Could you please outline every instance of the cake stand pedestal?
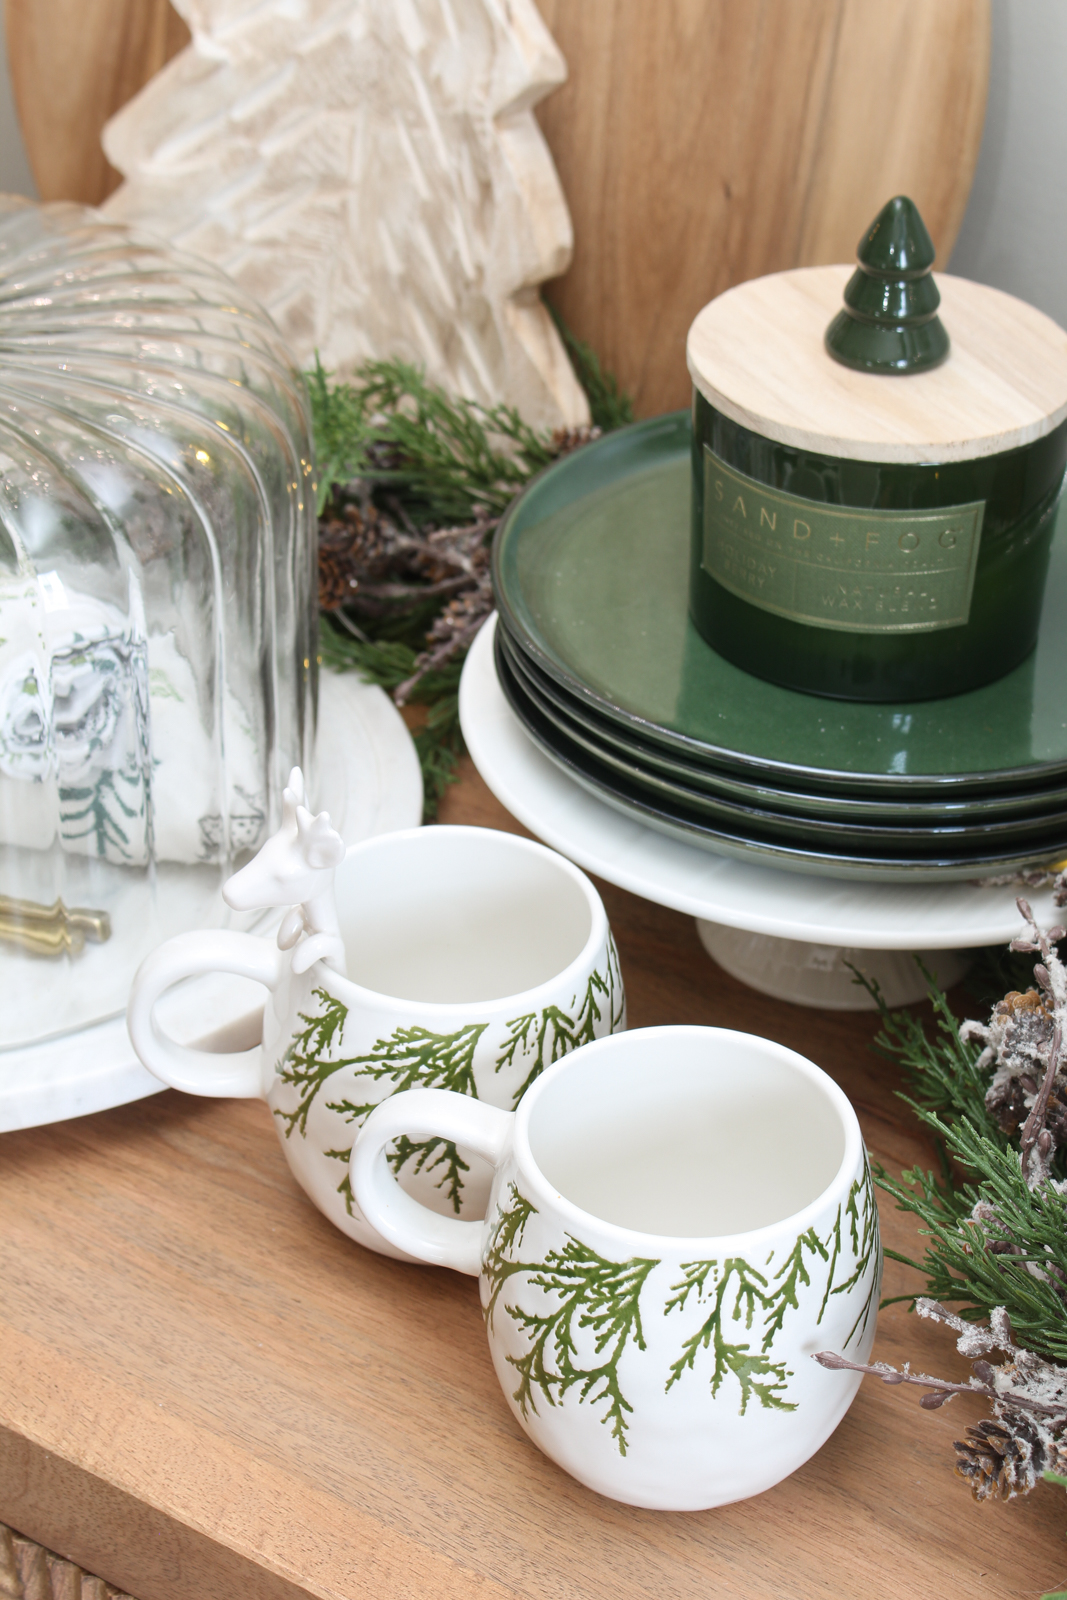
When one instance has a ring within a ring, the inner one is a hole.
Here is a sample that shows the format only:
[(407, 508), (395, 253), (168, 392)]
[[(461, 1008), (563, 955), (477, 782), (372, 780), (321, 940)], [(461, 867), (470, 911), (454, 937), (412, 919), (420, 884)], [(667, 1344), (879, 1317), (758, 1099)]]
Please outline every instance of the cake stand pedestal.
[[(697, 933), (705, 950), (727, 973), (760, 992), (795, 1003), (833, 1010), (877, 1010), (875, 998), (857, 979), (857, 971), (877, 985), (886, 1003), (893, 1008), (924, 998), (927, 985), (911, 953), (895, 950), (881, 951), (781, 938), (696, 918)], [(923, 950), (916, 953), (944, 991), (964, 977), (970, 963), (965, 951)]]
[[(1009, 941), (1023, 930), (1014, 889), (970, 882), (917, 884), (856, 883), (795, 873), (722, 857), (660, 834), (603, 803), (568, 779), (528, 738), (499, 688), (493, 660), (494, 618), (479, 633), (466, 662), (460, 688), (460, 721), (472, 760), (495, 797), (535, 835), (595, 875), (647, 899), (695, 916), (705, 948), (725, 969), (756, 988), (802, 1004), (841, 1009), (865, 1009), (873, 1003), (844, 963), (850, 959), (880, 985), (892, 1005), (923, 997), (926, 988), (910, 954), (920, 952), (943, 985), (952, 984), (966, 969), (968, 950)], [(1050, 889), (1028, 893), (1039, 923), (1059, 920)]]

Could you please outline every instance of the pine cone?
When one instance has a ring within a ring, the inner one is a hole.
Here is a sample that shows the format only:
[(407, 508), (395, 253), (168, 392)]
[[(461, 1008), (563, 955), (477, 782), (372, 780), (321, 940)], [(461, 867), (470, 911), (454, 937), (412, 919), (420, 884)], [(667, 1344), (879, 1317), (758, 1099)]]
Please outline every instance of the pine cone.
[(350, 599), (358, 587), (358, 578), (343, 523), (320, 524), (318, 563), (319, 608), (330, 612), (338, 609)]
[(1032, 987), (1025, 992), (1011, 991), (996, 1006), (996, 1013), (1002, 1015), (1008, 1014), (1015, 1015), (1021, 1012), (1043, 1012), (1047, 1014), (1049, 1009), (1045, 998)]
[(1012, 1411), (999, 1419), (985, 1419), (974, 1427), (968, 1428), (966, 1441), (953, 1441), (957, 1455), (956, 1472), (968, 1483), (976, 1500), (999, 1499), (1007, 1500), (1030, 1491), (1047, 1464), (1047, 1451), (1032, 1418)]
[(584, 425), (576, 428), (558, 427), (553, 431), (548, 449), (553, 457), (563, 456), (584, 445), (600, 437), (602, 430), (596, 426)]
[(319, 592), (321, 609), (333, 610), (358, 600), (361, 587), (391, 580), (404, 580), (411, 563), (406, 547), (411, 543), (388, 518), (372, 505), (362, 506), (350, 502), (319, 521)]

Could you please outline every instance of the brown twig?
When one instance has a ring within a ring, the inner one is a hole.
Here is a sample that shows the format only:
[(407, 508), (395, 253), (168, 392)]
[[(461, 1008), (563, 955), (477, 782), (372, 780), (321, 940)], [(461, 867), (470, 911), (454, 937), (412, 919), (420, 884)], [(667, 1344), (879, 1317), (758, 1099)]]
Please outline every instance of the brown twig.
[(456, 655), (471, 643), (492, 607), (492, 597), (489, 593), (485, 598), (485, 604), (466, 625), (436, 646), (419, 656), (414, 673), (397, 687), (392, 695), (397, 706), (403, 706), (414, 690), (427, 674), (444, 666)]
[(397, 582), (373, 583), (360, 582), (357, 591), (361, 600), (386, 602), (393, 601), (412, 601), (420, 603), (430, 599), (451, 597), (470, 587), (470, 577), (464, 573), (455, 577), (428, 584), (421, 584)]
[[(958, 1393), (980, 1395), (997, 1401), (1006, 1406), (1067, 1420), (1067, 1409), (1039, 1402), (1015, 1391), (999, 1392), (992, 1383), (973, 1379), (965, 1383), (954, 1383), (925, 1374), (911, 1373), (907, 1368), (897, 1369), (885, 1363), (863, 1364), (854, 1363), (834, 1352), (825, 1351), (813, 1354), (813, 1359), (826, 1368), (833, 1370), (848, 1370), (878, 1378), (889, 1385), (910, 1384), (921, 1386), (931, 1391), (919, 1400), (924, 1409), (937, 1409)], [(987, 1362), (975, 1363), (976, 1370), (983, 1368), (991, 1373), (995, 1371)]]
[(1032, 1164), (1032, 1156), (1035, 1151), (1042, 1162), (1047, 1161), (1052, 1147), (1052, 1137), (1045, 1125), (1049, 1102), (1059, 1068), (1061, 1040), (1060, 1024), (1057, 1020), (1053, 1033), (1047, 1067), (1037, 1096), (1021, 1132), (1020, 1141), (1022, 1170), (1029, 1180)]

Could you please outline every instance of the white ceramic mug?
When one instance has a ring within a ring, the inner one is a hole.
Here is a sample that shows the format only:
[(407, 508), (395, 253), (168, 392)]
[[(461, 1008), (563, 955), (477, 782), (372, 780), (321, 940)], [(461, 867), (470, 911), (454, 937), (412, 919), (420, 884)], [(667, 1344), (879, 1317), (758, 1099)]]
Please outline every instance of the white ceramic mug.
[[(595, 1490), (629, 1504), (668, 1510), (701, 1510), (757, 1494), (793, 1472), (822, 1445), (847, 1411), (860, 1379), (825, 1370), (809, 1357), (827, 1347), (865, 1362), (873, 1342), (881, 1269), (877, 1211), (859, 1125), (844, 1092), (812, 1062), (771, 1041), (724, 1029), (657, 1026), (588, 1044), (542, 1075), (512, 1114), (438, 1090), (398, 1094), (368, 1117), (352, 1154), (352, 1186), (362, 1211), (401, 1252), (479, 1277), (492, 1358), (510, 1407), (532, 1440), (564, 1469)], [(497, 1169), (483, 1223), (434, 1216), (397, 1187), (385, 1154), (397, 1137), (453, 1139), (477, 1151)]]
[[(372, 838), (350, 849), (336, 875), (337, 917), (350, 979), (320, 960), (299, 971), (314, 946), (307, 942), (283, 951), (270, 939), (228, 931), (199, 931), (171, 939), (146, 958), (133, 983), (127, 1015), (132, 1042), (146, 1067), (168, 1085), (194, 1094), (266, 1098), (294, 1175), (325, 1216), (358, 1242), (390, 1255), (400, 1253), (367, 1225), (351, 1195), (347, 1163), (356, 1132), (373, 1105), (413, 1085), (444, 1086), (497, 1107), (511, 1108), (542, 1070), (575, 1046), (625, 1027), (625, 1002), (617, 955), (600, 897), (584, 873), (553, 851), (517, 836), (482, 828), (434, 826)], [(238, 1055), (185, 1048), (163, 1034), (152, 1011), (163, 993), (187, 977), (217, 971), (255, 979), (269, 988), (261, 1045)], [(399, 1141), (388, 1156), (406, 1191), (445, 1214), (482, 1217), (493, 1174), (481, 1160), (449, 1140)]]

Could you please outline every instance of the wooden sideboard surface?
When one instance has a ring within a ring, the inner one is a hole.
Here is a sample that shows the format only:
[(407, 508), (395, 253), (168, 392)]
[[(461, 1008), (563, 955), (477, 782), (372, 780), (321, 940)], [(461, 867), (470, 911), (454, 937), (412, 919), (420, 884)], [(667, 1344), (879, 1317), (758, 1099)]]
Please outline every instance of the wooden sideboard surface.
[[(291, 1179), (265, 1104), (194, 1099), (170, 1092), (106, 1114), (0, 1137), (0, 1519), (142, 1600), (289, 1600), (304, 1596), (378, 1600), (715, 1600), (1030, 1599), (1067, 1581), (1067, 1501), (1048, 1487), (1008, 1506), (978, 1505), (952, 1471), (952, 1439), (984, 1412), (966, 1399), (930, 1415), (919, 1410), (916, 1395), (867, 1381), (840, 1429), (810, 1463), (779, 1487), (750, 1501), (699, 1514), (655, 1514), (603, 1500), (562, 1473), (527, 1441), (505, 1405), (490, 1365), (474, 1282), (445, 1271), (399, 1264), (362, 1250), (329, 1226)], [(896, 1072), (870, 1052), (871, 1016), (812, 1012), (759, 996), (722, 974), (700, 949), (692, 920), (603, 887), (620, 948), (633, 1026), (696, 1021), (763, 1032), (812, 1057), (841, 1083), (856, 1105), (872, 1153), (893, 1171), (930, 1155), (895, 1095)], [(876, 1357), (950, 1375), (966, 1373), (948, 1335), (896, 1306), (881, 1313)], [(515, 828), (468, 765), (444, 806), (443, 819)], [(882, 1202), (884, 1240), (899, 1250), (916, 1249), (914, 1225)], [(888, 1262), (885, 1293), (911, 1287), (914, 1275)]]

